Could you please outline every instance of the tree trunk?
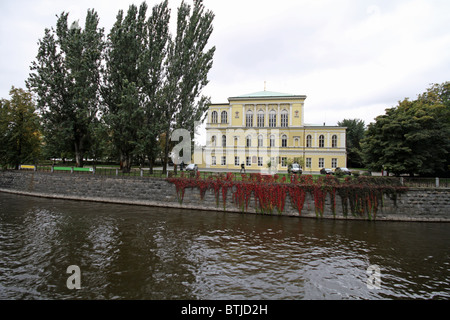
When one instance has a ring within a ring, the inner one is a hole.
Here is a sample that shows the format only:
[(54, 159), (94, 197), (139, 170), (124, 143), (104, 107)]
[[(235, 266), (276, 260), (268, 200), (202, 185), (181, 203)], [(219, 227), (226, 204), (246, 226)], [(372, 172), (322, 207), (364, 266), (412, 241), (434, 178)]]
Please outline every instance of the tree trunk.
[(84, 163), (83, 162), (83, 152), (82, 152), (80, 147), (78, 143), (75, 143), (75, 153), (76, 167), (83, 167)]
[(122, 172), (125, 173), (130, 173), (131, 169), (132, 161), (132, 157), (128, 154), (124, 155), (122, 155), (122, 162), (121, 160), (122, 166)]
[(152, 155), (148, 155), (149, 165), (149, 173), (152, 174), (153, 174), (154, 160)]
[(170, 127), (167, 131), (166, 129), (166, 134), (164, 152), (163, 170), (163, 172), (161, 173), (166, 174), (167, 172), (168, 161), (169, 145), (169, 139)]

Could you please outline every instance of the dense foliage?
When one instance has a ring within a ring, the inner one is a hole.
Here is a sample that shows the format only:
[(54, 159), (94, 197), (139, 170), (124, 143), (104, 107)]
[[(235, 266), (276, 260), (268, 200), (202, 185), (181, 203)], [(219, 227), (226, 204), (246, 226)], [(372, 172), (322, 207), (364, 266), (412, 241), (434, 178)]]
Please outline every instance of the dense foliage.
[[(77, 166), (83, 166), (84, 156), (101, 157), (108, 153), (118, 156), (124, 172), (129, 171), (133, 162), (143, 163), (143, 159), (149, 159), (151, 167), (156, 157), (163, 158), (167, 164), (169, 149), (169, 137), (175, 128), (186, 128), (194, 136), (194, 123), (203, 119), (210, 99), (200, 94), (208, 82), (207, 75), (211, 68), (215, 48), (206, 48), (212, 31), (213, 12), (204, 9), (203, 0), (194, 0), (193, 8), (183, 1), (178, 9), (176, 33), (173, 40), (169, 31), (170, 13), (167, 0), (153, 7), (151, 14), (147, 17), (147, 6), (144, 1), (140, 7), (131, 4), (126, 14), (121, 9), (117, 15), (116, 20), (105, 41), (103, 29), (98, 27), (99, 21), (97, 13), (93, 10), (88, 11), (83, 29), (75, 22), (69, 25), (67, 12), (58, 16), (56, 29), (46, 29), (44, 38), (40, 40), (38, 54), (31, 66), (32, 73), (27, 81), (28, 88), (35, 93), (43, 127), (46, 155), (59, 158), (73, 153)], [(161, 149), (161, 142), (164, 138), (166, 143)]]
[(336, 212), (336, 196), (341, 197), (342, 211), (345, 217), (350, 213), (357, 217), (365, 217), (370, 220), (375, 219), (378, 211), (383, 205), (383, 195), (388, 195), (395, 200), (397, 195), (408, 190), (396, 181), (380, 177), (361, 177), (355, 178), (347, 177), (343, 182), (331, 175), (322, 176), (316, 181), (309, 175), (290, 175), (290, 181), (286, 181), (285, 176), (280, 179), (278, 175), (263, 175), (259, 174), (241, 175), (241, 180), (235, 179), (234, 174), (228, 173), (227, 175), (221, 174), (211, 176), (207, 179), (201, 179), (199, 174), (193, 176), (169, 177), (168, 181), (175, 185), (178, 199), (182, 205), (186, 188), (193, 188), (199, 190), (202, 201), (207, 190), (214, 192), (217, 207), (221, 199), (224, 210), (226, 208), (228, 192), (230, 192), (235, 206), (243, 212), (247, 212), (252, 195), (255, 202), (254, 207), (258, 213), (271, 214), (275, 212), (283, 214), (288, 196), (292, 205), (301, 216), (307, 195), (312, 199), (317, 217), (322, 217), (325, 209), (326, 199), (329, 195), (330, 208), (334, 216)]
[(365, 163), (370, 170), (379, 170), (383, 169), (397, 175), (404, 174), (437, 175), (441, 176), (448, 175), (450, 170), (450, 81), (439, 85), (434, 85), (412, 102), (407, 99), (400, 102), (398, 106), (386, 110), (386, 114), (378, 116), (375, 123), (370, 124), (362, 144)]
[(17, 170), (20, 164), (27, 162), (35, 163), (38, 159), (40, 154), (40, 134), (39, 121), (32, 98), (31, 94), (21, 89), (12, 87), (10, 94), (11, 98), (9, 100), (5, 99), (0, 99), (0, 167), (5, 167), (12, 164)]
[(346, 127), (346, 142), (347, 162), (347, 166), (351, 168), (360, 168), (364, 167), (363, 156), (362, 154), (361, 141), (364, 137), (366, 129), (364, 121), (359, 119), (345, 119), (337, 123), (341, 127)]

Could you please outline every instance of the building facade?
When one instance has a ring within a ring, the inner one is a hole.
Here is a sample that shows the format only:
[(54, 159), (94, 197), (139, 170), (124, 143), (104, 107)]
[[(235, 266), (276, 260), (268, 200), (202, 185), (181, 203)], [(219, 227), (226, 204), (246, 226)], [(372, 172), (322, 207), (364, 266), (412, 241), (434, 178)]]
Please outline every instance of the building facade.
[(276, 172), (286, 172), (290, 163), (297, 162), (303, 167), (303, 173), (317, 173), (323, 168), (329, 168), (346, 167), (346, 128), (334, 126), (324, 126), (308, 125), (304, 123), (304, 106), (306, 95), (295, 95), (266, 91), (245, 95), (229, 98), (228, 103), (218, 104), (213, 104), (209, 107), (206, 126), (206, 145), (203, 149), (203, 156), (199, 168), (221, 169), (225, 171), (231, 171), (240, 170), (243, 163), (247, 171)]

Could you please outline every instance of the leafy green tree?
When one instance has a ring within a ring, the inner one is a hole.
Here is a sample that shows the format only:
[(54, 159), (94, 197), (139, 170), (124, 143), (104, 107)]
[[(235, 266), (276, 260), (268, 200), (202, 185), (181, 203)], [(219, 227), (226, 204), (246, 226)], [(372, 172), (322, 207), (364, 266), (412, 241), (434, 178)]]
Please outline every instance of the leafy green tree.
[(111, 129), (111, 135), (113, 143), (120, 153), (122, 170), (126, 173), (130, 171), (132, 163), (139, 141), (141, 129), (145, 124), (144, 118), (145, 114), (144, 106), (147, 101), (146, 96), (142, 94), (148, 80), (149, 65), (147, 59), (149, 53), (146, 49), (147, 33), (146, 15), (147, 5), (143, 2), (139, 9), (134, 5), (130, 5), (125, 18), (123, 10), (119, 11), (114, 25), (109, 33), (105, 58), (107, 63), (104, 72), (104, 84), (102, 90), (102, 94), (105, 104), (105, 121)]
[(443, 175), (448, 174), (450, 143), (450, 125), (449, 121), (450, 109), (448, 102), (448, 82), (441, 85), (434, 86), (416, 100), (412, 101), (406, 99), (400, 102), (398, 106), (386, 110), (386, 114), (376, 118), (376, 122), (369, 125), (366, 137), (363, 142), (364, 159), (371, 170), (386, 170), (398, 175), (406, 173), (411, 175), (415, 174), (428, 175)]
[(164, 61), (167, 55), (167, 45), (170, 38), (169, 28), (170, 16), (170, 11), (168, 7), (168, 1), (166, 0), (160, 4), (153, 6), (152, 13), (147, 22), (147, 34), (144, 40), (144, 44), (145, 50), (142, 57), (143, 70), (147, 72), (143, 77), (143, 88), (142, 92), (145, 97), (143, 106), (144, 110), (144, 125), (139, 128), (139, 136), (137, 150), (142, 159), (148, 158), (151, 174), (153, 171), (153, 166), (158, 155), (159, 149), (158, 138), (162, 130), (161, 122), (162, 112), (161, 108), (163, 88), (164, 72)]
[(27, 82), (27, 87), (37, 94), (37, 105), (42, 115), (42, 119), (46, 144), (54, 146), (53, 150), (59, 150), (60, 153), (74, 152), (77, 166), (83, 166), (84, 153), (88, 150), (91, 142), (90, 127), (94, 120), (98, 116), (99, 100), (100, 68), (103, 45), (103, 29), (98, 27), (99, 20), (97, 13), (93, 10), (88, 10), (85, 23), (84, 29), (80, 28), (77, 21), (68, 26), (68, 13), (63, 13), (58, 17), (56, 29), (46, 29), (44, 38), (40, 40), (38, 54), (31, 67), (32, 72)]
[(6, 169), (8, 162), (8, 152), (9, 130), (9, 109), (6, 100), (0, 98), (0, 166), (2, 169)]
[(357, 119), (345, 119), (339, 123), (338, 121), (338, 126), (342, 127), (346, 127), (346, 140), (347, 162), (349, 167), (358, 168), (363, 167), (364, 165), (362, 157), (361, 141), (364, 137), (365, 131), (365, 124), (363, 120)]
[[(191, 6), (183, 2), (178, 9), (177, 20), (177, 31), (175, 39), (170, 39), (166, 64), (166, 77), (164, 87), (164, 97), (162, 105), (164, 124), (164, 132), (166, 137), (170, 137), (173, 130), (181, 127), (191, 132), (191, 137), (194, 136), (195, 122), (204, 120), (209, 102), (209, 98), (201, 95), (201, 91), (208, 83), (207, 75), (212, 66), (215, 47), (208, 49), (206, 47), (213, 30), (212, 23), (215, 15), (210, 11), (205, 9), (202, 0), (195, 0), (191, 15)], [(164, 152), (163, 173), (167, 170), (168, 157), (171, 144), (167, 141)]]
[(31, 93), (19, 88), (12, 87), (10, 91), (10, 100), (1, 99), (0, 104), (0, 165), (4, 167), (7, 165), (13, 165), (17, 170), (20, 164), (24, 164), (28, 162), (36, 163), (40, 153), (40, 137), (39, 118), (36, 112), (35, 105)]

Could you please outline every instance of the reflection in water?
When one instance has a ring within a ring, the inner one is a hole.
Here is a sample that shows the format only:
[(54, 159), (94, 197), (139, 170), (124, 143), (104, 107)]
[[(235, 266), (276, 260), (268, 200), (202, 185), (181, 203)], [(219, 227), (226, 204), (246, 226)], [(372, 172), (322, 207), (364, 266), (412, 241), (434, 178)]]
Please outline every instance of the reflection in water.
[[(231, 214), (65, 201), (16, 196), (0, 193), (0, 299), (7, 299), (390, 299), (395, 298), (430, 299), (450, 299), (450, 276), (449, 267), (450, 223), (418, 223), (315, 220), (270, 216)], [(81, 290), (68, 290), (66, 268), (75, 264), (81, 268)], [(379, 290), (367, 288), (367, 268), (375, 263), (381, 267), (381, 286)]]

